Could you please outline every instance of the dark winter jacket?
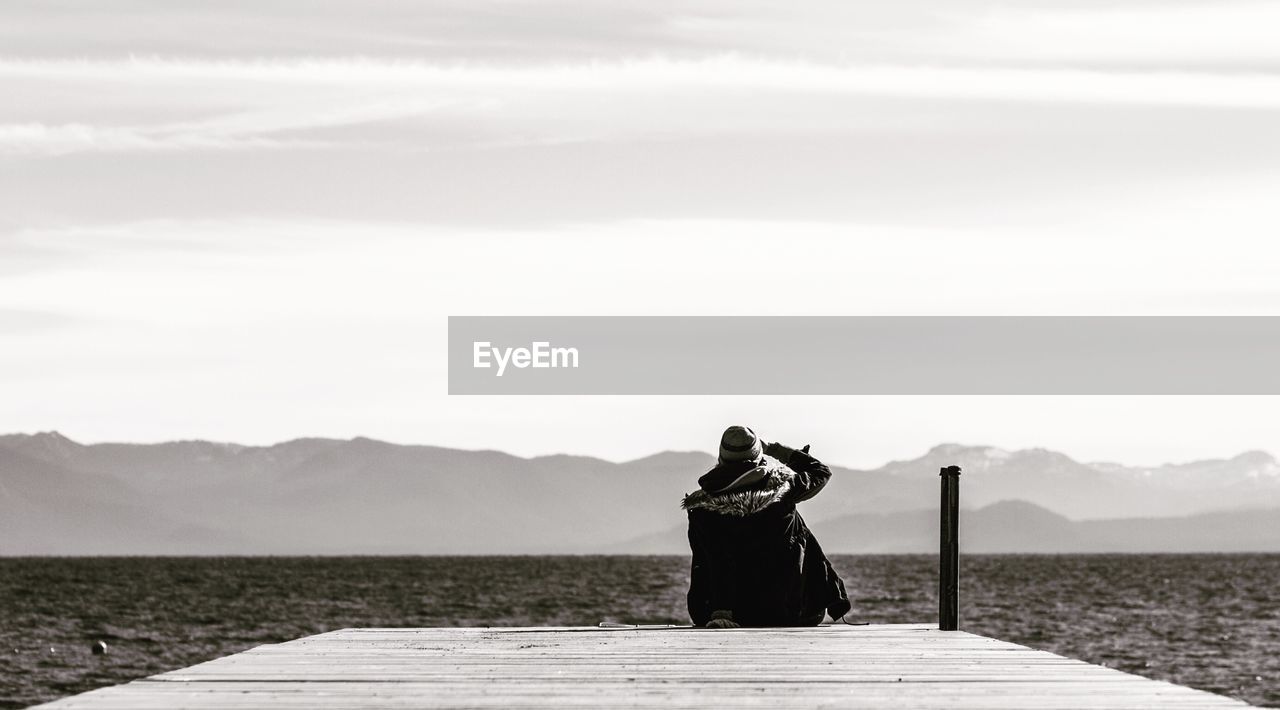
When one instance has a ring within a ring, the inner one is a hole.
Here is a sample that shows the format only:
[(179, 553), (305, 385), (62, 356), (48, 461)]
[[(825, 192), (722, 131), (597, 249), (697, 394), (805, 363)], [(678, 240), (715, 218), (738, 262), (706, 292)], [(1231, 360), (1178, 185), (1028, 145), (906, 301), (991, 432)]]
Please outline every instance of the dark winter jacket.
[(733, 621), (743, 626), (790, 626), (817, 625), (828, 613), (834, 620), (849, 612), (850, 606), (843, 584), (797, 510), (795, 505), (816, 495), (832, 476), (829, 468), (805, 452), (786, 449), (786, 466), (766, 460), (764, 478), (751, 486), (717, 494), (700, 490), (685, 496), (682, 506), (688, 511), (690, 544), (693, 558), (687, 607), (695, 625), (704, 626), (717, 611), (731, 611)]

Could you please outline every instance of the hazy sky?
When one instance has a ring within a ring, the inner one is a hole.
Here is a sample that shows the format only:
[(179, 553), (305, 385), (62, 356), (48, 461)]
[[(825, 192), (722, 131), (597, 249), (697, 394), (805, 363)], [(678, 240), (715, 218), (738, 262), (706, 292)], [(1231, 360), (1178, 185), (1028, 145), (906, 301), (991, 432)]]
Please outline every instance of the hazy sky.
[(1280, 314), (1280, 199), (1280, 5), (1260, 2), (739, 2), (464, 2), (7, 2), (0, 6), (0, 270), (0, 432), (57, 429), (82, 441), (211, 438), (261, 444), (302, 435), (359, 436), (530, 454), (563, 451), (623, 459), (667, 448), (710, 450), (724, 424), (751, 423), (769, 437), (813, 444), (834, 461), (865, 466), (917, 455), (938, 441), (1058, 448), (1081, 458), (1151, 463), (1280, 448), (1276, 397), (447, 398), (444, 319), (451, 314)]

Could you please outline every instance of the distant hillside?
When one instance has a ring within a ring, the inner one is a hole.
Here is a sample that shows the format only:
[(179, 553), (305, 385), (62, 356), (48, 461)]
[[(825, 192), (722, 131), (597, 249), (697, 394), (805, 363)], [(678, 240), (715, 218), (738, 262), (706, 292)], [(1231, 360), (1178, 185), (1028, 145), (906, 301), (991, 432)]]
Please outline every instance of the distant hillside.
[(1248, 452), (1229, 459), (1208, 460), (1150, 468), (1128, 467), (1109, 463), (1085, 464), (1057, 452), (1041, 449), (1009, 451), (991, 447), (942, 444), (913, 460), (892, 462), (873, 470), (842, 470), (831, 495), (826, 493), (805, 506), (814, 520), (856, 513), (879, 513), (913, 510), (933, 504), (939, 467), (954, 464), (962, 466), (961, 499), (965, 506), (981, 507), (1005, 500), (1024, 500), (1073, 519), (1096, 519), (1186, 516), (1208, 511), (1280, 506), (1280, 464), (1265, 452)]
[(0, 437), (0, 554), (423, 553), (474, 553), (570, 551), (613, 542), (672, 526), (681, 519), (677, 498), (711, 461), (707, 454), (668, 452), (621, 464), (586, 457), (554, 456), (525, 459), (494, 451), (467, 451), (425, 446), (402, 446), (361, 438), (351, 440), (301, 439), (262, 448), (188, 441), (149, 445), (112, 444), (82, 445), (55, 433)]
[[(964, 511), (960, 518), (962, 551), (969, 553), (1208, 552), (1280, 552), (1280, 508), (1203, 514), (1184, 517), (1073, 521), (1033, 504), (1021, 501), (1005, 501), (975, 510)], [(938, 513), (935, 509), (877, 514), (856, 514), (810, 524), (827, 553), (869, 554), (886, 553), (936, 553), (938, 548)], [(662, 533), (644, 536), (609, 548), (615, 554), (687, 554), (686, 526), (680, 525)]]
[[(528, 553), (658, 549), (683, 550), (683, 516), (677, 502), (714, 460), (701, 452), (665, 452), (627, 463), (564, 455), (526, 459), (499, 452), (398, 445), (367, 439), (299, 439), (262, 448), (191, 440), (156, 444), (81, 444), (54, 432), (0, 436), (0, 554), (153, 554)], [(1063, 519), (1183, 517), (1214, 510), (1280, 508), (1280, 467), (1270, 455), (1254, 451), (1234, 458), (1142, 469), (1106, 464), (1082, 464), (1055, 452), (941, 445), (919, 458), (865, 471), (838, 468), (826, 491), (803, 506), (806, 518), (841, 543), (832, 550), (931, 550), (935, 524), (927, 510), (936, 501), (938, 467), (954, 463), (963, 465), (962, 504), (971, 508), (1009, 500), (1028, 501), (1035, 513), (997, 518), (991, 510), (964, 516), (965, 525), (989, 524), (1013, 550), (1043, 550), (1059, 544), (1075, 549), (1115, 550), (1113, 538), (1140, 538), (1154, 527), (1113, 520), (1085, 524)], [(1185, 520), (1147, 538), (1151, 549), (1280, 549), (1256, 546), (1269, 537), (1249, 526), (1185, 527)], [(1223, 521), (1252, 520), (1261, 513), (1231, 512)], [(976, 552), (984, 534), (978, 526), (966, 548)]]

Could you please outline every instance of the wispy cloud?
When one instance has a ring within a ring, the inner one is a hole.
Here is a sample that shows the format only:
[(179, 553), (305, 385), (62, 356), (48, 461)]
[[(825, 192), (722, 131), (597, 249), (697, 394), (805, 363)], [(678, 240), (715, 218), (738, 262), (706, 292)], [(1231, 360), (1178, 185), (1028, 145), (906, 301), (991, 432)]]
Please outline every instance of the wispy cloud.
[(89, 151), (123, 152), (128, 151), (236, 149), (267, 149), (289, 147), (315, 147), (323, 144), (307, 141), (281, 141), (259, 136), (238, 136), (210, 132), (184, 131), (166, 126), (156, 127), (134, 126), (97, 126), (77, 123), (53, 125), (38, 123), (0, 124), (0, 152), (58, 155)]
[(142, 57), (116, 61), (60, 60), (0, 60), (0, 78), (34, 78), (56, 81), (89, 81), (175, 88), (174, 82), (235, 82), (251, 97), (262, 86), (429, 89), (486, 93), (557, 91), (664, 92), (691, 89), (776, 91), (1049, 100), (1276, 107), (1280, 98), (1257, 94), (1257, 90), (1280, 87), (1280, 77), (1266, 72), (1226, 74), (1215, 72), (1175, 71), (1114, 71), (1083, 69), (984, 67), (871, 63), (836, 63), (758, 58), (734, 53), (696, 59), (659, 58), (571, 63), (525, 64), (434, 63), (357, 57), (303, 60), (197, 60)]
[(1280, 6), (1272, 2), (1230, 1), (1085, 5), (1078, 3), (1055, 6), (995, 5), (985, 12), (967, 14), (953, 9), (946, 15), (953, 21), (941, 28), (922, 28), (911, 36), (901, 35), (902, 47), (928, 48), (937, 54), (990, 62), (1055, 62), (1100, 67), (1132, 66), (1167, 67), (1197, 67), (1220, 70), (1254, 67), (1280, 68), (1280, 44), (1276, 40), (1276, 27), (1280, 25)]
[(258, 0), (250, 5), (177, 0), (123, 4), (107, 11), (91, 0), (66, 0), (51, 12), (45, 3), (5, 2), (0, 27), (0, 47), (13, 56), (114, 58), (133, 53), (233, 59), (268, 56), (302, 58), (344, 54), (388, 58), (533, 64), (598, 59), (610, 61), (649, 56), (694, 58), (734, 51), (756, 56), (903, 64), (1077, 63), (1096, 67), (1169, 66), (1209, 68), (1277, 66), (1280, 50), (1273, 38), (1280, 10), (1267, 0), (1181, 0), (1160, 2), (1052, 0), (918, 0), (895, 2), (736, 0), (625, 1), (569, 0), (535, 3), (500, 0), (433, 0), (428, 9), (413, 0), (380, 0), (375, 3), (308, 2), (304, 0)]
[[(3, 122), (6, 112), (0, 110), (0, 152), (58, 154), (81, 151), (119, 151), (313, 148), (397, 142), (407, 147), (456, 146), (742, 132), (773, 133), (840, 132), (858, 118), (855, 106), (832, 106), (830, 101), (920, 99), (960, 102), (1237, 108), (1272, 110), (1280, 108), (1280, 76), (1268, 74), (1146, 71), (1126, 72), (1044, 68), (1026, 69), (819, 63), (725, 56), (688, 60), (662, 59), (534, 65), (441, 64), (360, 58), (283, 61), (240, 61), (140, 58), (118, 61), (0, 60), (0, 86), (10, 83), (16, 96), (32, 85), (64, 87), (56, 93), (33, 93), (21, 110), (27, 115), (44, 113), (39, 121)], [(117, 113), (166, 116), (183, 107), (196, 107), (205, 115), (170, 121), (115, 123), (97, 105), (108, 93)], [(378, 127), (398, 123), (390, 132)]]
[[(245, 98), (246, 108), (212, 115), (202, 119), (149, 124), (103, 125), (82, 122), (53, 124), (38, 122), (0, 124), (0, 152), (44, 154), (54, 155), (85, 151), (240, 150), (337, 147), (339, 142), (303, 136), (299, 132), (400, 120), (436, 112), (458, 103), (447, 99), (427, 99), (410, 96), (388, 96), (372, 99), (352, 96), (325, 100), (303, 100), (247, 107), (257, 101), (250, 97)], [(162, 94), (150, 100), (159, 108), (169, 100)], [(360, 138), (348, 137), (347, 142), (360, 142)], [(365, 140), (376, 143), (376, 136), (368, 136)], [(147, 97), (139, 97), (144, 105)]]
[[(1140, 205), (1136, 214), (1113, 207), (1028, 237), (1021, 228), (990, 225), (980, 228), (919, 228), (869, 223), (698, 219), (652, 219), (529, 228), (453, 228), (418, 223), (287, 219), (167, 220), (29, 230), (0, 237), (0, 261), (14, 248), (45, 248), (48, 257), (45, 269), (0, 280), (0, 303), (18, 303), (39, 311), (88, 313), (153, 320), (157, 325), (183, 320), (234, 323), (244, 319), (307, 318), (320, 323), (337, 314), (356, 319), (370, 314), (413, 321), (446, 315), (460, 302), (476, 312), (617, 314), (714, 313), (731, 314), (846, 313), (1188, 314), (1227, 314), (1233, 311), (1201, 300), (1206, 294), (1254, 296), (1238, 313), (1272, 313), (1280, 302), (1270, 263), (1254, 256), (1280, 223), (1277, 217), (1250, 224), (1226, 222), (1211, 251), (1204, 249), (1205, 224), (1194, 221), (1197, 212), (1254, 214), (1269, 197), (1265, 184), (1231, 184), (1231, 195), (1205, 196), (1201, 184), (1188, 184), (1174, 196), (1185, 207), (1154, 215), (1156, 204)], [(754, 278), (795, 270), (810, 274), (805, 289), (749, 288)], [(676, 292), (653, 288), (656, 272), (683, 288)], [(617, 259), (617, 244), (645, 246)], [(739, 293), (727, 305), (723, 293)]]
[(70, 325), (81, 319), (67, 313), (48, 311), (0, 308), (0, 332), (8, 336), (24, 336)]

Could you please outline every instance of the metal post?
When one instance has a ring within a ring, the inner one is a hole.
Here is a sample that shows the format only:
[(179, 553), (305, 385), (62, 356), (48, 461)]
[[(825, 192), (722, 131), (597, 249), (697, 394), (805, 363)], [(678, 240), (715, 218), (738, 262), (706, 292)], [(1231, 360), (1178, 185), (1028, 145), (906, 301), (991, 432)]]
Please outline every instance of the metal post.
[(939, 599), (939, 629), (945, 631), (953, 631), (958, 629), (958, 598), (959, 544), (958, 525), (959, 503), (958, 480), (962, 468), (953, 465), (941, 468), (940, 548)]

